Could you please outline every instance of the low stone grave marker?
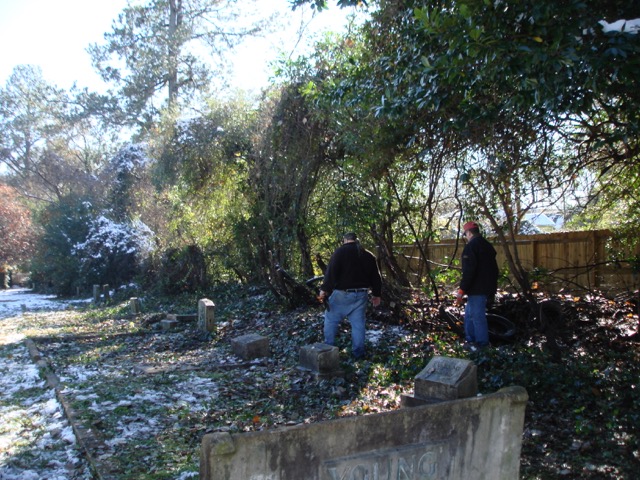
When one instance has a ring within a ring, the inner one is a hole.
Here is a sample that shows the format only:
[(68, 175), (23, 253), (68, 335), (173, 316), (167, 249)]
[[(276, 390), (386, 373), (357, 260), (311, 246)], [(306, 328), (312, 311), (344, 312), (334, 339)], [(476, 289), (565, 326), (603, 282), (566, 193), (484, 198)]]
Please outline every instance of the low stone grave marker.
[(173, 330), (177, 327), (179, 323), (178, 321), (166, 318), (166, 319), (161, 320), (160, 324), (163, 331), (166, 331)]
[(129, 302), (130, 304), (130, 310), (132, 315), (139, 315), (141, 312), (141, 301), (140, 299), (136, 297), (132, 297)]
[(200, 299), (198, 303), (198, 328), (203, 331), (208, 332), (213, 332), (216, 330), (215, 321), (215, 306), (214, 302), (210, 300), (205, 298), (206, 299)]
[(101, 286), (96, 284), (94, 284), (92, 294), (93, 292), (93, 302), (97, 304), (98, 303), (100, 302), (101, 298)]
[(410, 406), (475, 396), (478, 392), (477, 379), (477, 367), (472, 361), (463, 359), (439, 356), (434, 356), (427, 365), (414, 379), (414, 397), (403, 395), (401, 399), (402, 406)]
[(179, 323), (187, 323), (198, 320), (198, 314), (167, 314), (167, 319), (176, 321)]
[(255, 333), (253, 334), (249, 334), (238, 337), (231, 340), (231, 345), (233, 353), (244, 360), (249, 360), (266, 357), (270, 356), (270, 343), (268, 338)]
[(299, 368), (312, 372), (316, 377), (321, 379), (330, 378), (338, 376), (343, 376), (344, 372), (340, 369), (339, 356), (339, 348), (322, 343), (315, 343), (300, 348), (299, 357)]

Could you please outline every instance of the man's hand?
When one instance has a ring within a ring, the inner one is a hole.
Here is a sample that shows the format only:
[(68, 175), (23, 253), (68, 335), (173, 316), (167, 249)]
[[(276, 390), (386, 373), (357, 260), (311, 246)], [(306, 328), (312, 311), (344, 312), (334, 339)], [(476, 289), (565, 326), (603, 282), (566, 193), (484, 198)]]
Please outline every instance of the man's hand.
[(456, 298), (455, 304), (458, 306), (460, 306), (464, 303), (464, 299), (463, 298), (464, 294), (463, 290), (459, 289), (457, 293)]
[(372, 296), (371, 298), (371, 302), (374, 307), (378, 307), (380, 305), (381, 301), (381, 297)]
[(320, 303), (324, 305), (325, 309), (325, 310), (329, 311), (330, 307), (328, 297), (326, 292), (322, 290), (320, 290), (317, 298)]

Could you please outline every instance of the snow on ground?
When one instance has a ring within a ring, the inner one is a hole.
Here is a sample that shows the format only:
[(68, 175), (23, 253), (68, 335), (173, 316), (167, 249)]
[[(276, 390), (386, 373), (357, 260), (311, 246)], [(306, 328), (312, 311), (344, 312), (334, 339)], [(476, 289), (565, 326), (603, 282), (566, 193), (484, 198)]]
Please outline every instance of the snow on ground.
[(31, 359), (22, 334), (16, 332), (24, 311), (48, 310), (58, 310), (66, 308), (65, 302), (53, 301), (55, 297), (35, 294), (26, 289), (0, 290), (0, 375), (2, 382), (0, 393), (0, 480), (25, 480), (46, 478), (50, 480), (91, 479), (91, 473), (78, 448), (75, 436), (52, 389), (46, 387), (38, 369)]
[[(53, 389), (47, 387), (24, 342), (25, 336), (18, 332), (29, 316), (23, 316), (24, 312), (58, 315), (78, 300), (71, 302), (56, 300), (55, 296), (41, 295), (22, 288), (0, 290), (0, 376), (2, 383), (0, 390), (0, 480), (89, 480), (93, 478), (87, 462)], [(136, 396), (126, 397), (122, 401), (132, 403), (147, 400), (160, 412), (168, 405), (183, 402), (190, 409), (199, 408), (203, 400), (203, 391), (209, 394), (217, 388), (207, 379), (202, 379), (193, 374), (178, 386), (179, 398), (169, 397), (166, 392), (152, 390), (141, 390)], [(152, 411), (147, 418), (128, 419), (118, 426), (119, 434), (108, 443), (113, 449), (129, 440), (155, 434), (156, 421)], [(97, 374), (97, 368), (89, 365), (59, 371), (61, 383), (60, 387), (65, 394), (76, 394), (78, 399), (95, 397), (91, 387), (81, 392), (67, 386), (64, 382), (79, 383)], [(105, 414), (122, 403), (94, 402), (93, 408)], [(185, 480), (198, 477), (198, 472), (185, 472), (177, 475), (176, 480)], [(111, 365), (101, 365), (102, 370), (112, 368), (117, 375), (118, 367)]]
[(0, 320), (18, 315), (25, 311), (58, 310), (65, 309), (69, 304), (55, 299), (57, 298), (53, 295), (44, 295), (32, 293), (30, 289), (22, 288), (14, 288), (10, 289), (0, 289)]

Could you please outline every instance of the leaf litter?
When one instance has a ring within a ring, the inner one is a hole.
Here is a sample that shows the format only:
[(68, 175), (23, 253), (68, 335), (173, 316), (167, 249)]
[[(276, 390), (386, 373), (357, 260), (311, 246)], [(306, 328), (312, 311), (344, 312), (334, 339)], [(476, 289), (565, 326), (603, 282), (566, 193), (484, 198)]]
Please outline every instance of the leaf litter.
[[(462, 350), (460, 341), (445, 323), (437, 321), (437, 309), (427, 301), (418, 307), (412, 305), (413, 318), (380, 310), (368, 324), (368, 360), (355, 362), (349, 358), (350, 334), (347, 324), (342, 326), (339, 342), (345, 377), (318, 381), (297, 366), (299, 346), (321, 341), (322, 311), (311, 308), (283, 312), (269, 302), (267, 295), (234, 292), (226, 297), (218, 292), (221, 298), (216, 314), (219, 329), (216, 336), (202, 334), (193, 323), (180, 324), (176, 330), (166, 332), (157, 327), (164, 314), (150, 313), (134, 319), (129, 315), (127, 302), (99, 308), (83, 301), (71, 304), (34, 296), (34, 305), (8, 313), (0, 299), (2, 397), (0, 440), (0, 478), (90, 479), (96, 467), (105, 479), (185, 479), (198, 477), (199, 447), (203, 434), (216, 431), (244, 432), (323, 421), (344, 416), (370, 414), (399, 408), (401, 395), (413, 393), (413, 379), (435, 354), (475, 359), (481, 392), (491, 392), (508, 385), (523, 385), (529, 393), (521, 461), (521, 479), (553, 478), (633, 478), (639, 465), (638, 427), (640, 411), (638, 345), (633, 336), (638, 322), (636, 305), (627, 301), (613, 302), (596, 297), (566, 299), (563, 323), (553, 330), (555, 343), (563, 358), (559, 364), (549, 352), (549, 330), (530, 324), (517, 301), (505, 302), (501, 313), (517, 322), (521, 336), (474, 357)], [(83, 426), (91, 441), (82, 440), (92, 462), (87, 462), (53, 389), (47, 387), (23, 344), (28, 337), (61, 381), (58, 395), (74, 410), (74, 424)], [(248, 333), (259, 333), (270, 337), (271, 357), (245, 362), (231, 354), (229, 339)], [(188, 308), (178, 302), (156, 308), (166, 311)]]

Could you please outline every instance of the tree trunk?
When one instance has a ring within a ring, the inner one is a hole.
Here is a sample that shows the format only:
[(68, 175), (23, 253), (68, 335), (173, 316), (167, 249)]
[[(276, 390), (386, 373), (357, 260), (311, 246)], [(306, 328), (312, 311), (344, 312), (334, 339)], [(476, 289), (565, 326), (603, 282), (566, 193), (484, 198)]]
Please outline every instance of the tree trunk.
[(170, 109), (176, 105), (178, 94), (178, 57), (180, 52), (178, 47), (177, 34), (181, 21), (182, 0), (170, 0), (169, 25), (168, 60), (169, 64), (168, 77), (168, 105)]

